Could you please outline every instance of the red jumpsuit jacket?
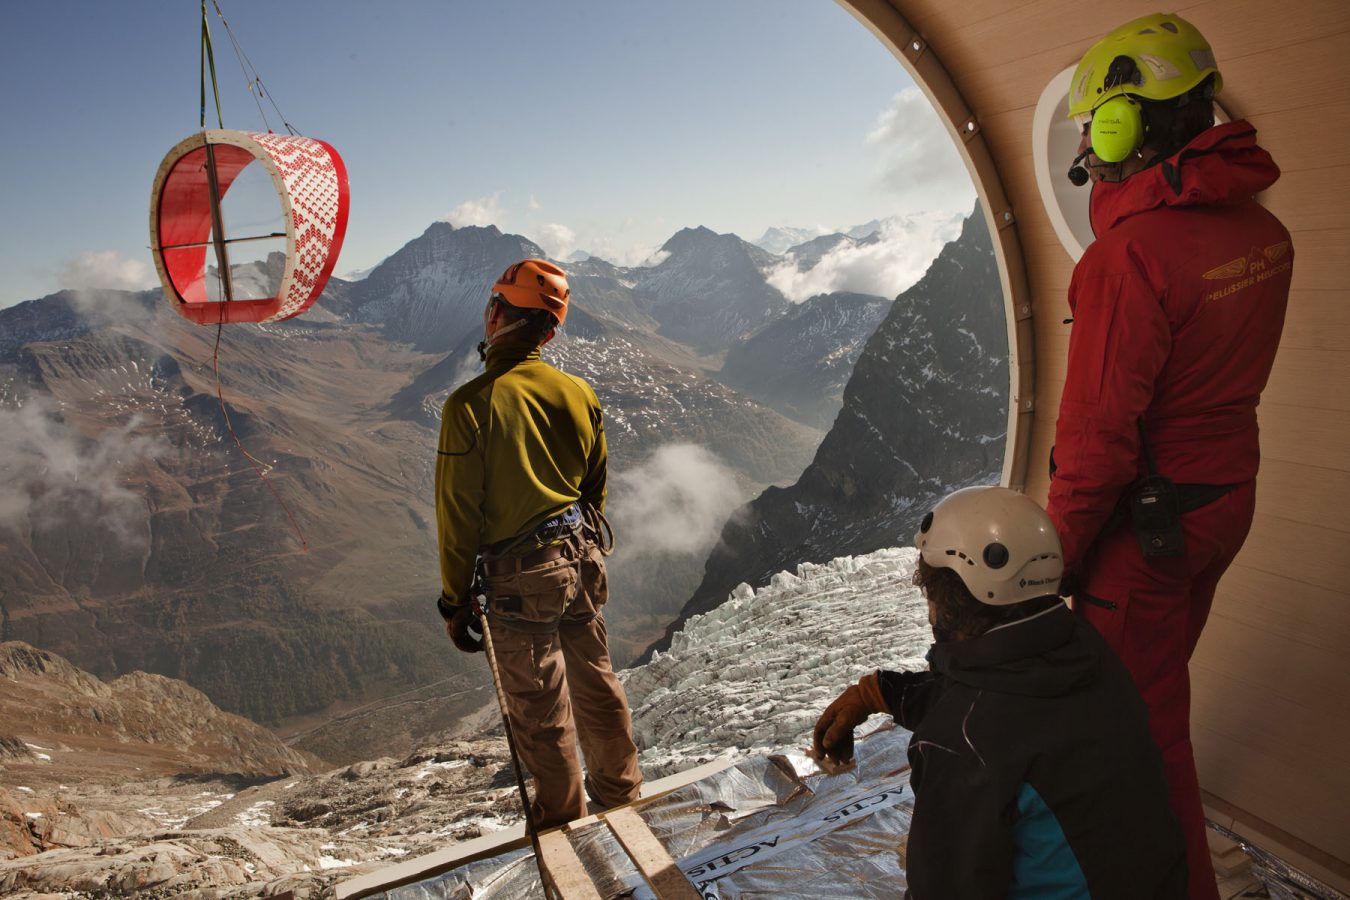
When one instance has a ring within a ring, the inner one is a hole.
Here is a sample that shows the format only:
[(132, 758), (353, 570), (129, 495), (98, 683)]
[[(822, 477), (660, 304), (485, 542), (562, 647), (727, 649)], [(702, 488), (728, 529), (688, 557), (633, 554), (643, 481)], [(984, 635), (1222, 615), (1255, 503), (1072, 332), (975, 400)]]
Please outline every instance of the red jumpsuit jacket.
[(1177, 483), (1236, 484), (1254, 479), (1260, 462), (1256, 408), (1268, 378), (1282, 330), (1294, 255), (1288, 230), (1252, 198), (1277, 180), (1280, 172), (1267, 152), (1256, 144), (1254, 127), (1240, 120), (1208, 129), (1171, 158), (1117, 183), (1096, 183), (1091, 199), (1091, 220), (1096, 237), (1074, 269), (1068, 297), (1073, 320), (1065, 382), (1056, 430), (1055, 466), (1047, 508), (1062, 540), (1067, 571), (1077, 571), (1126, 487), (1145, 470), (1137, 423), (1142, 417), (1159, 471)]

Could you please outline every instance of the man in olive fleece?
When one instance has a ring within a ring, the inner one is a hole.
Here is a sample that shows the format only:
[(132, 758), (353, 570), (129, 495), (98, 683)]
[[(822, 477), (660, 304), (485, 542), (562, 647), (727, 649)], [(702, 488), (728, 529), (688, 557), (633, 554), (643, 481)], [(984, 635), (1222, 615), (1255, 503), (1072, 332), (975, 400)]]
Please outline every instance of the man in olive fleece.
[[(545, 260), (529, 259), (510, 266), (494, 286), (484, 314), (486, 372), (454, 391), (444, 406), (436, 472), (436, 496), (442, 579), (439, 607), (454, 645), (466, 653), (483, 650), (481, 640), (469, 631), (475, 616), (471, 599), (476, 566), (482, 575), (496, 659), (520, 758), (536, 780), (532, 811), (536, 828), (552, 828), (587, 815), (586, 791), (605, 808), (635, 801), (642, 783), (626, 697), (612, 670), (602, 609), (609, 593), (600, 536), (608, 469), (600, 403), (589, 384), (542, 361), (539, 351), (566, 319), (569, 292), (564, 271)], [(576, 746), (579, 737), (588, 772), (584, 784)]]

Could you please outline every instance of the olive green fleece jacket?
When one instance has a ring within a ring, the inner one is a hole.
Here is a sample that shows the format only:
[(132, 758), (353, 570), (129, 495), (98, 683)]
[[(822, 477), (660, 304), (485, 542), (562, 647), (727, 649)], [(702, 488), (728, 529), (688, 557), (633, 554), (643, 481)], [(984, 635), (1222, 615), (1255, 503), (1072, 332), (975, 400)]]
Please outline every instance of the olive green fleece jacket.
[(589, 383), (541, 361), (539, 348), (520, 344), (502, 344), (488, 349), (485, 372), (453, 392), (443, 409), (435, 483), (443, 594), (441, 604), (455, 606), (468, 602), (476, 557), (482, 549), (519, 536), (576, 502), (590, 503), (603, 511), (606, 490), (607, 454), (600, 403)]

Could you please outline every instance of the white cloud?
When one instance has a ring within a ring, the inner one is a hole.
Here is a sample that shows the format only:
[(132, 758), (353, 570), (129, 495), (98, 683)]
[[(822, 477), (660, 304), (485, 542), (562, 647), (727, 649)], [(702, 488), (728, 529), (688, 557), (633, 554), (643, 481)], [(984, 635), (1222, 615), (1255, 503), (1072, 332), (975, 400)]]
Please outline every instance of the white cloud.
[(91, 326), (98, 327), (115, 324), (136, 323), (145, 323), (154, 318), (154, 307), (144, 304), (140, 299), (122, 292), (110, 290), (76, 290), (71, 292), (70, 297), (73, 306)]
[(533, 194), (531, 194), (528, 201), (528, 208), (531, 210), (537, 210), (541, 209), (541, 204)]
[(574, 230), (562, 224), (550, 223), (534, 228), (531, 237), (552, 259), (565, 259), (577, 248), (577, 236)]
[(803, 271), (792, 257), (767, 273), (766, 280), (792, 302), (801, 302), (815, 295), (839, 291), (848, 291), (892, 298), (913, 285), (924, 273), (946, 243), (959, 236), (963, 213), (931, 212), (883, 220), (875, 241), (864, 243), (844, 242), (821, 258), (815, 266)]
[(623, 556), (663, 555), (704, 556), (717, 540), (728, 517), (745, 499), (731, 470), (706, 448), (691, 444), (668, 444), (658, 448), (639, 466), (616, 474), (611, 483), (612, 501), (606, 506), (616, 511), (620, 526), (618, 549)]
[(670, 256), (669, 252), (660, 250), (658, 245), (642, 243), (634, 244), (617, 242), (607, 237), (580, 238), (577, 243), (589, 256), (598, 258), (620, 267), (649, 267), (657, 265)]
[(49, 402), (33, 398), (17, 409), (0, 409), (0, 528), (19, 529), (27, 527), (52, 528), (76, 521), (109, 529), (125, 546), (138, 547), (145, 545), (147, 528), (145, 500), (120, 482), (123, 471), (157, 456), (165, 447), (160, 440), (135, 433), (138, 420), (105, 432), (96, 439), (88, 439), (61, 420)]
[(467, 200), (456, 207), (443, 218), (454, 227), (500, 225), (506, 221), (506, 214), (500, 203), (500, 191), (474, 200)]
[(108, 289), (133, 291), (146, 289), (157, 284), (157, 276), (150, 261), (124, 257), (112, 250), (85, 252), (63, 263), (57, 274), (58, 285), (64, 289)]
[(966, 168), (951, 138), (932, 105), (919, 89), (911, 87), (895, 95), (891, 106), (881, 112), (872, 131), (866, 137), (866, 144), (877, 154), (876, 175), (882, 190), (899, 200), (903, 210), (965, 212), (974, 204), (975, 192)]

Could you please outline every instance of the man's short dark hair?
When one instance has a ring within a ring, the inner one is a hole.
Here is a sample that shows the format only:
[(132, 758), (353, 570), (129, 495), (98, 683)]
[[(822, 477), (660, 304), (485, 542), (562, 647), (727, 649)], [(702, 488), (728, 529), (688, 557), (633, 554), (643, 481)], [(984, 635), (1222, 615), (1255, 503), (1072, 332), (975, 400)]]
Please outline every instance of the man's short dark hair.
[(1198, 85), (1180, 97), (1163, 101), (1140, 100), (1149, 128), (1145, 143), (1157, 152), (1158, 158), (1165, 159), (1173, 155), (1214, 124), (1214, 76), (1210, 75)]
[(961, 640), (977, 637), (993, 628), (1040, 612), (1062, 601), (1058, 596), (1045, 596), (1007, 605), (993, 605), (982, 603), (971, 594), (955, 569), (931, 566), (920, 557), (912, 581), (935, 606), (934, 637), (941, 642)]
[(498, 295), (492, 299), (502, 312), (504, 323), (508, 325), (523, 319), (527, 324), (509, 334), (503, 336), (503, 340), (508, 342), (541, 344), (547, 336), (556, 326), (556, 320), (547, 310), (516, 307), (507, 302), (502, 296)]

